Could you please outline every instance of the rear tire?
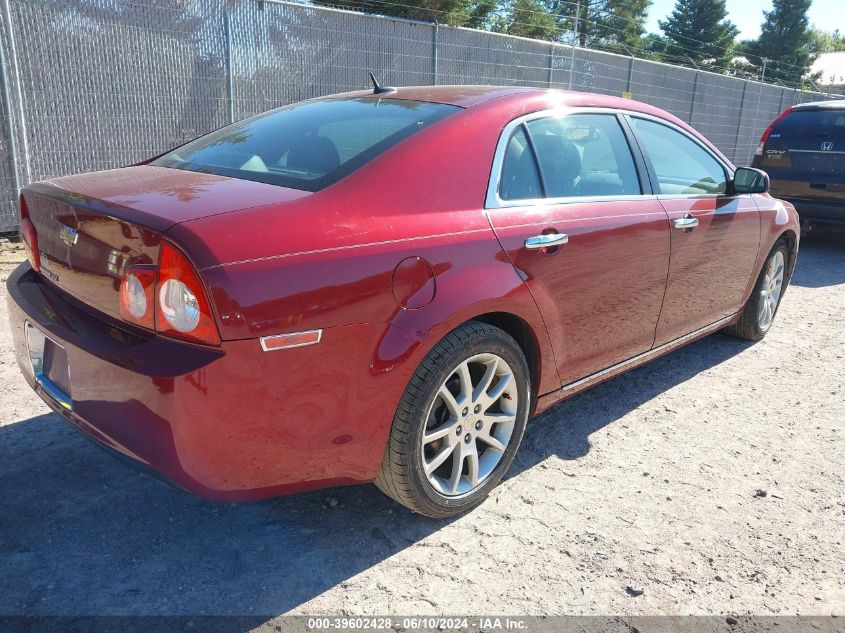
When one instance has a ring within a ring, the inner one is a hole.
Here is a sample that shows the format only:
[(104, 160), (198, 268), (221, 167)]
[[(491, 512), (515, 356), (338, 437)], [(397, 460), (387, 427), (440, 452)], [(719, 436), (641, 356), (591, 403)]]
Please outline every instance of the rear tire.
[(522, 438), (530, 408), (531, 387), (529, 370), (523, 352), (515, 340), (505, 332), (486, 323), (471, 321), (451, 332), (428, 353), (412, 376), (397, 408), (381, 469), (375, 483), (381, 491), (413, 511), (434, 518), (442, 518), (462, 513), (480, 504), (506, 473), (513, 460)]
[(763, 266), (751, 296), (742, 312), (738, 322), (725, 330), (730, 334), (747, 340), (758, 341), (764, 337), (773, 323), (783, 295), (789, 282), (787, 274), (788, 246), (785, 239), (781, 239), (776, 243)]
[(800, 220), (800, 236), (802, 239), (808, 236), (812, 230), (812, 224), (807, 220)]

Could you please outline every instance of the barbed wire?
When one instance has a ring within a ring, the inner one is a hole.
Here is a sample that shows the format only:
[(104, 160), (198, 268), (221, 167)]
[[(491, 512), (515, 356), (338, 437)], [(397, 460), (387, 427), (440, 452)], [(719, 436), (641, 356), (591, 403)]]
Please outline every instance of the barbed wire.
[[(395, 0), (368, 0), (369, 4), (397, 7), (444, 15), (455, 15), (457, 13), (445, 10), (406, 4)], [(705, 46), (710, 50), (720, 51), (724, 53), (733, 52), (730, 47), (717, 46), (713, 44), (678, 34), (673, 32), (673, 36)], [(575, 15), (528, 9), (522, 9), (526, 13), (574, 21)], [(624, 30), (590, 18), (582, 17), (579, 21), (594, 25), (617, 33), (624, 34)], [(597, 12), (601, 15), (626, 22), (642, 28), (642, 24), (633, 19), (610, 12)], [(805, 67), (787, 62), (782, 59), (767, 58), (767, 64), (784, 66), (798, 70), (805, 71)], [(361, 12), (367, 12), (357, 7), (352, 7), (343, 4), (343, 0), (336, 2), (326, 3), (330, 6)], [(667, 58), (671, 58), (685, 65), (692, 60), (678, 56), (674, 56), (658, 53)], [(685, 47), (679, 44), (674, 45), (685, 52), (699, 54), (700, 48)], [(755, 58), (762, 62), (764, 57), (748, 53), (743, 53), (736, 56), (747, 58)], [(513, 21), (509, 24), (537, 28), (536, 24), (518, 21)], [(580, 3), (569, 0), (559, 0), (559, 3), (577, 7)], [(573, 33), (573, 45), (579, 38), (581, 34), (571, 29), (562, 29)], [(641, 53), (650, 53), (646, 49), (634, 47), (634, 51)], [(623, 49), (631, 53), (631, 47), (620, 43)], [(298, 0), (290, 0), (292, 4), (307, 4)], [(591, 43), (589, 47), (593, 48), (596, 43)], [(717, 72), (707, 68), (708, 71)]]
[[(473, 49), (486, 53), (503, 53), (511, 57), (508, 62), (507, 67), (518, 70), (537, 70), (548, 72), (549, 51), (516, 50), (509, 48), (492, 47), (488, 45), (480, 46), (464, 43), (452, 43), (440, 41), (438, 46), (445, 48)], [(383, 55), (395, 58), (419, 59), (428, 63), (431, 59), (429, 55), (420, 55), (408, 52), (382, 51), (344, 47), (344, 54), (359, 53), (373, 55)], [(620, 80), (615, 76), (602, 74), (593, 69), (589, 75), (596, 79), (618, 80), (633, 87), (651, 87), (655, 85), (633, 80)], [(583, 58), (574, 60), (578, 63), (617, 69), (617, 65), (597, 59), (585, 60)], [(663, 79), (666, 75), (658, 70), (647, 70), (641, 66), (633, 71), (638, 75)], [(694, 90), (670, 85), (660, 89), (684, 95), (694, 95)], [(325, 32), (325, 27), (305, 24), (295, 24), (293, 28), (317, 32)], [(535, 57), (543, 61), (537, 64), (521, 63), (511, 58), (514, 56)], [(380, 39), (407, 43), (407, 37), (379, 34)], [(360, 34), (353, 30), (331, 29), (332, 33), (343, 36), (353, 36)], [(742, 88), (722, 87), (724, 97), (731, 94), (738, 95), (742, 94)], [(459, 63), (467, 60), (440, 55), (438, 59), (441, 64), (450, 62)], [(471, 62), (479, 65), (500, 66), (502, 62), (476, 59)], [(690, 87), (694, 83), (694, 79), (676, 78), (675, 82), (682, 82)], [(573, 69), (552, 67), (552, 72), (580, 72)], [(418, 71), (406, 69), (402, 71), (429, 76), (431, 71)], [(561, 46), (565, 45), (540, 41), (524, 40), (537, 45), (550, 44)], [(560, 56), (561, 60), (569, 61), (570, 48)], [(720, 75), (728, 79), (740, 82), (747, 81), (740, 78)], [(593, 51), (601, 54), (604, 51), (583, 48), (578, 50), (589, 52)], [(479, 79), (497, 79), (493, 76), (475, 76)], [(660, 64), (650, 60), (638, 60), (646, 64)]]

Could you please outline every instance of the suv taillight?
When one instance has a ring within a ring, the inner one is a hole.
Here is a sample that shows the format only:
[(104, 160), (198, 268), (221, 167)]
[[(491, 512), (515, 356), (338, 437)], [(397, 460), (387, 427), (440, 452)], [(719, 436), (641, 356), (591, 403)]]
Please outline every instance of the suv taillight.
[(755, 152), (756, 156), (762, 156), (763, 154), (765, 144), (773, 130), (775, 126), (789, 114), (794, 110), (790, 107), (784, 111), (766, 128), (761, 137), (759, 145)]
[(27, 204), (22, 194), (19, 198), (20, 222), (20, 232), (27, 254), (28, 259), (32, 267), (36, 272), (40, 271), (40, 255), (36, 231), (34, 225), (30, 219)]
[(220, 338), (205, 288), (197, 272), (184, 254), (177, 247), (163, 240), (159, 256), (158, 266), (127, 266), (121, 281), (119, 293), (119, 310), (121, 317), (130, 322), (164, 335), (198, 343), (220, 345)]

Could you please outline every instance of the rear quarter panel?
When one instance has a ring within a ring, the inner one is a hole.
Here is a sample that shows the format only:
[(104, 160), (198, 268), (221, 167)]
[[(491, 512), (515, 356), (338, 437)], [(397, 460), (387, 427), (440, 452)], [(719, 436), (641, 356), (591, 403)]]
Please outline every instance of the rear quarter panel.
[[(346, 396), (337, 397), (319, 414), (361, 425), (356, 434), (357, 465), (370, 464), (353, 475), (364, 480), (376, 475), (395, 409), (413, 371), (432, 347), (451, 330), (470, 318), (492, 312), (507, 312), (519, 318), (532, 331), (539, 359), (537, 392), (544, 393), (560, 387), (547, 333), (534, 301), (498, 243), (483, 208), (493, 155), (503, 121), (498, 110), (477, 117), (458, 113), (406, 141), (333, 186), (302, 199), (189, 221), (174, 226), (166, 235), (188, 251), (206, 280), (216, 309), (222, 337), (227, 343), (287, 332), (322, 329), (328, 338), (358, 332), (352, 325), (375, 324), (376, 333), (363, 351), (358, 341), (349, 340), (347, 356), (336, 352), (345, 346), (333, 345), (330, 359), (321, 344), (301, 350), (318, 366), (328, 365), (326, 376), (334, 375), (332, 366), (349, 371), (332, 379)], [(431, 271), (430, 283), (397, 292), (397, 266), (412, 257), (425, 262), (418, 269)], [(281, 372), (274, 388), (294, 392), (313, 388), (314, 373), (306, 373), (310, 381)], [(288, 351), (272, 353), (279, 363)]]

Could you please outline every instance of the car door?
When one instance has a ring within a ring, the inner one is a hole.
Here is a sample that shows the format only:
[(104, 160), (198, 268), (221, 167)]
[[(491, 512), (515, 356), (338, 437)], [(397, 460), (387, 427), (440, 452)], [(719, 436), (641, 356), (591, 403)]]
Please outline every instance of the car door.
[(487, 198), (488, 217), (503, 249), (533, 294), (552, 340), (561, 383), (565, 385), (652, 348), (668, 271), (670, 240), (666, 212), (650, 192), (642, 157), (631, 150), (630, 131), (621, 116), (609, 110), (569, 110), (565, 115), (538, 112), (510, 123), (505, 129), (497, 151)]
[(740, 309), (743, 296), (756, 261), (760, 240), (759, 210), (750, 195), (732, 195), (729, 191), (729, 167), (691, 135), (668, 122), (631, 114), (630, 121), (646, 160), (656, 192), (668, 215), (671, 229), (671, 257), (665, 297), (654, 344), (660, 345), (734, 314)]

